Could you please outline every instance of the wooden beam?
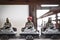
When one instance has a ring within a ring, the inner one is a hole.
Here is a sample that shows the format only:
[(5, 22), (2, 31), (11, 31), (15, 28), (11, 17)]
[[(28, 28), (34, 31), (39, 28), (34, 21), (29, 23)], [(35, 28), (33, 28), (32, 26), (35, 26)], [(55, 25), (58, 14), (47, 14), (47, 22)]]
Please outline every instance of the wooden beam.
[(32, 3), (41, 4), (60, 4), (60, 0), (53, 0), (55, 1), (49, 0), (0, 0), (0, 4), (34, 4)]

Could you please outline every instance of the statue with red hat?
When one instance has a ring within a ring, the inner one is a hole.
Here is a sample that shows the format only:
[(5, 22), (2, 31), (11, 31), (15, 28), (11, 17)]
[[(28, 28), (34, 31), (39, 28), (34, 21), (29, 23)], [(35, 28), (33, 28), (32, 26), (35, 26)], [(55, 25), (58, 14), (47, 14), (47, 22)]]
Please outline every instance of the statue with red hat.
[(24, 28), (22, 29), (26, 29), (23, 31), (29, 31), (29, 32), (34, 30), (34, 25), (32, 21), (32, 17), (30, 15), (27, 19), (28, 21), (26, 23)]

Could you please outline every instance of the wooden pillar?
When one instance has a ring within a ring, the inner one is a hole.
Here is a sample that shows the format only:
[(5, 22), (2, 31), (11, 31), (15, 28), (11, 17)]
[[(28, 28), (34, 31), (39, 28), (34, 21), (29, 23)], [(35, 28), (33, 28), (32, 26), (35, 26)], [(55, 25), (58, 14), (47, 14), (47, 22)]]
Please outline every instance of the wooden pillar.
[(37, 22), (36, 11), (36, 5), (34, 4), (30, 4), (29, 7), (29, 16), (32, 16), (33, 20), (32, 21), (34, 24), (35, 29), (37, 30)]

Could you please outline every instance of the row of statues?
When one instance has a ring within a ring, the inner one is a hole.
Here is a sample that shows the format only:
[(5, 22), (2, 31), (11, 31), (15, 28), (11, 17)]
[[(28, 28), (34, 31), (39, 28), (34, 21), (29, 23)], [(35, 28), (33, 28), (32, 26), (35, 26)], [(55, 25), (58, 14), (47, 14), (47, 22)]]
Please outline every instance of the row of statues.
[[(27, 19), (28, 21), (26, 23), (24, 29), (23, 27), (21, 31), (23, 32), (24, 31), (28, 31), (28, 32), (33, 30), (34, 32), (35, 30), (34, 25), (32, 21), (32, 17), (30, 15)], [(45, 25), (44, 30), (47, 28), (54, 28), (54, 24), (52, 22), (51, 18), (49, 18), (47, 23)], [(11, 23), (10, 23), (8, 18), (6, 18), (6, 23), (5, 21), (3, 29), (11, 29)], [(60, 25), (59, 23), (58, 27), (59, 25)], [(60, 28), (58, 28), (58, 29), (59, 29)]]
[[(34, 25), (32, 21), (32, 17), (30, 16), (26, 19), (28, 20), (25, 25), (25, 27), (21, 29), (22, 33), (24, 31), (30, 31), (34, 30)], [(12, 30), (12, 27), (10, 26), (12, 26), (8, 18), (6, 18), (6, 23), (5, 21), (4, 25), (2, 29), (5, 29)]]

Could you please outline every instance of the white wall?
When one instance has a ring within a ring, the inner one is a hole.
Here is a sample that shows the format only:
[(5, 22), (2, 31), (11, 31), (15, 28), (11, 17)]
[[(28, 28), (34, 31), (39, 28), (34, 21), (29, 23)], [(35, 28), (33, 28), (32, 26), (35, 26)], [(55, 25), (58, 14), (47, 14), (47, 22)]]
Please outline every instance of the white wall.
[(0, 5), (0, 27), (3, 27), (3, 25), (7, 17), (9, 18), (11, 23), (12, 23), (12, 27), (15, 27), (19, 30), (16, 32), (20, 33), (21, 32), (21, 28), (24, 27), (25, 23), (27, 20), (27, 19), (29, 12), (29, 6), (27, 5)]

